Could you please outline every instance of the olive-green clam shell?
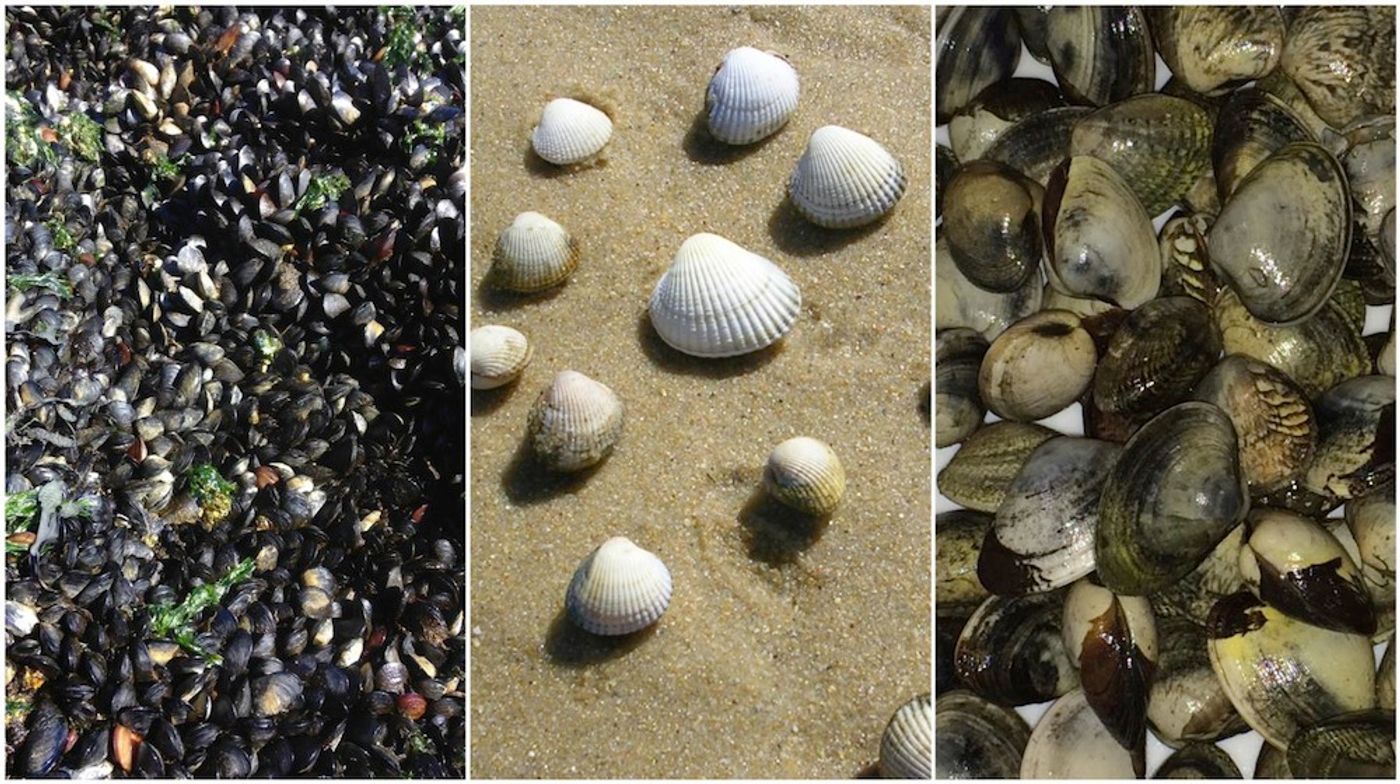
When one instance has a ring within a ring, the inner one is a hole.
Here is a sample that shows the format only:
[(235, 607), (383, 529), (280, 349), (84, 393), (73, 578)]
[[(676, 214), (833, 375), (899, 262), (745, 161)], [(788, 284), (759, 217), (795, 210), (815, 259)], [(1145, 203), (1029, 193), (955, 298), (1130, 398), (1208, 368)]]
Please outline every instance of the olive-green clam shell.
[(1214, 744), (1199, 742), (1193, 742), (1185, 745), (1168, 757), (1153, 775), (1153, 779), (1243, 779), (1242, 773), (1229, 754)]
[[(943, 201), (946, 188), (958, 166), (958, 160), (952, 149), (942, 144), (938, 144), (936, 149), (935, 170), (936, 179), (935, 194), (936, 217), (941, 218), (943, 207)], [(944, 239), (940, 236), (940, 241)]]
[(1335, 297), (1305, 321), (1290, 325), (1269, 324), (1252, 316), (1232, 290), (1222, 290), (1213, 309), (1225, 352), (1243, 354), (1274, 366), (1298, 384), (1311, 399), (1344, 380), (1366, 373), (1372, 364), (1357, 324)]
[(1198, 566), (1181, 579), (1150, 596), (1155, 615), (1160, 618), (1181, 618), (1202, 626), (1207, 622), (1211, 610), (1219, 599), (1246, 588), (1239, 566), (1239, 557), (1245, 534), (1245, 525), (1241, 523), (1222, 539)]
[(1019, 32), (1012, 9), (992, 7), (960, 7), (951, 9), (937, 24), (937, 79), (935, 87), (936, 124), (942, 125), (986, 87), (1011, 75), (1020, 59), (1021, 52)]
[(938, 514), (935, 521), (936, 551), (935, 588), (935, 609), (941, 625), (943, 618), (968, 617), (991, 595), (977, 577), (977, 562), (983, 541), (993, 521), (990, 514), (968, 510), (955, 510)]
[(1055, 431), (1037, 424), (1011, 421), (999, 421), (981, 427), (962, 444), (939, 474), (936, 483), (938, 491), (951, 500), (970, 509), (993, 513), (997, 511), (1012, 481), (1030, 454), (1041, 444), (1057, 435)]
[(1245, 88), (1231, 94), (1220, 110), (1214, 129), (1211, 150), (1212, 163), (1220, 201), (1225, 202), (1247, 175), (1264, 160), (1290, 143), (1318, 140), (1305, 123), (1281, 98), (1257, 88)]
[(935, 779), (1009, 779), (1018, 777), (1024, 752), (1032, 730), (1014, 710), (993, 703), (967, 691), (951, 691), (939, 697), (935, 704)]
[(1045, 287), (1039, 274), (1033, 274), (1021, 288), (1005, 293), (985, 290), (968, 280), (954, 262), (948, 249), (946, 235), (941, 232), (935, 246), (936, 299), (935, 316), (935, 330), (962, 327), (978, 330), (988, 341), (993, 340), (1013, 323), (1042, 309)]
[(1211, 123), (1207, 112), (1188, 100), (1159, 94), (1146, 94), (1131, 97), (1097, 110), (1077, 122), (1072, 134), (1070, 152), (1072, 156), (1089, 155), (1110, 163), (1133, 191), (1149, 216), (1158, 215), (1183, 199), (1199, 178), (1211, 169)]
[(1004, 163), (1044, 186), (1048, 182), (1051, 172), (1068, 156), (1072, 131), (1075, 123), (1092, 111), (1089, 107), (1074, 106), (1051, 109), (1021, 120), (1004, 130), (984, 153), (983, 158)]
[(1042, 253), (1039, 214), (1043, 188), (1004, 164), (979, 159), (961, 165), (946, 188), (941, 236), (947, 238), (949, 252), (963, 275), (980, 288), (997, 292), (1011, 292), (1023, 288), (1038, 269)]
[(1249, 727), (1238, 715), (1211, 667), (1204, 626), (1190, 619), (1177, 617), (1158, 617), (1156, 621), (1159, 641), (1158, 668), (1153, 681), (1146, 714), (1158, 738), (1170, 746), (1181, 747), (1193, 741), (1212, 741), (1247, 731)]
[(1147, 9), (1158, 51), (1175, 78), (1180, 78), (1195, 91), (1207, 94), (1229, 89), (1233, 85), (1265, 76), (1276, 67), (1282, 55), (1285, 33), (1283, 16), (1277, 8), (1266, 6), (1174, 6)]
[(1394, 780), (1396, 775), (1395, 754), (1395, 714), (1393, 710), (1375, 708), (1332, 717), (1303, 728), (1294, 736), (1287, 749), (1288, 768), (1296, 778), (1361, 778)]
[(1314, 6), (1303, 9), (1290, 25), (1280, 68), (1291, 77), (1321, 118), (1340, 129), (1365, 116), (1393, 114), (1395, 106), (1395, 8), (1391, 6)]
[(1155, 53), (1146, 19), (1141, 10), (1135, 7), (1086, 6), (1077, 7), (1055, 6), (1047, 14), (1046, 39), (1052, 67), (1065, 94), (1078, 103), (1101, 106), (1152, 90), (1155, 82)]
[(1156, 297), (1161, 281), (1161, 263), (1151, 219), (1121, 176), (1108, 164), (1091, 156), (1070, 157), (1052, 176), (1044, 200), (1043, 227), (1051, 284), (1073, 296), (1097, 298), (1131, 310)]
[(1214, 404), (1229, 416), (1239, 439), (1240, 464), (1252, 496), (1270, 492), (1301, 476), (1311, 458), (1316, 441), (1316, 422), (1306, 392), (1284, 374), (1269, 364), (1241, 355), (1230, 355), (1221, 360), (1199, 383), (1193, 395), (1195, 399)]
[(978, 374), (989, 344), (978, 332), (963, 327), (939, 331), (936, 342), (935, 444), (939, 448), (961, 442), (975, 431), (982, 423), (986, 409), (978, 390)]
[(988, 86), (969, 103), (956, 113), (949, 124), (949, 136), (953, 150), (959, 160), (972, 161), (980, 158), (1002, 132), (1021, 119), (1039, 114), (1045, 110), (1066, 105), (1065, 99), (1054, 83), (1038, 79), (1016, 77), (1003, 80)]
[(1186, 398), (1199, 381), (1214, 365), (1221, 351), (1221, 341), (1208, 307), (1190, 297), (1167, 297), (1152, 300), (1131, 313), (1113, 335), (1096, 371), (1092, 390), (1095, 403), (1102, 412), (1139, 416), (1154, 414)]
[(1018, 597), (992, 596), (981, 605), (962, 629), (955, 651), (955, 666), (959, 679), (971, 690), (988, 699), (1003, 705), (1019, 705), (1045, 701), (1078, 687), (1078, 675), (1065, 650), (1061, 630), (1064, 590)]
[(1016, 13), (1022, 39), (1031, 55), (1040, 62), (1048, 65), (1050, 61), (1047, 39), (1047, 22), (1048, 6), (1019, 6), (1014, 9)]

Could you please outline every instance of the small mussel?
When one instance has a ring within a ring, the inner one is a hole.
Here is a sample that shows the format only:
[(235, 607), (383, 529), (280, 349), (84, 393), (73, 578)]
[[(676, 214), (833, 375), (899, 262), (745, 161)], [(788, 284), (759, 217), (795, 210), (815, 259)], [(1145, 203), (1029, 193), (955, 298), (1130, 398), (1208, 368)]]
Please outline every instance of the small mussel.
[(1141, 9), (1134, 7), (1087, 6), (1081, 7), (1057, 6), (1048, 11), (1046, 26), (1046, 42), (1052, 66), (1063, 92), (1076, 102), (1100, 106), (1153, 90), (1155, 78), (1155, 53), (1147, 21)]
[(966, 277), (953, 260), (946, 234), (940, 231), (935, 248), (936, 299), (935, 316), (935, 330), (963, 327), (977, 330), (989, 341), (994, 339), (1013, 323), (1041, 309), (1044, 287), (1039, 274), (1031, 274), (1021, 288), (1008, 292), (994, 292), (979, 287)]
[(1151, 778), (1158, 779), (1243, 779), (1242, 773), (1229, 754), (1217, 746), (1202, 742), (1193, 742), (1184, 745), (1164, 761)]
[(1197, 181), (1211, 170), (1210, 148), (1211, 120), (1202, 108), (1188, 100), (1160, 94), (1146, 94), (1131, 97), (1097, 110), (1075, 123), (1070, 149), (1070, 156), (1090, 155), (1109, 163), (1132, 190), (1149, 216), (1157, 215), (1183, 200)]
[(958, 677), (969, 689), (990, 700), (1005, 705), (1022, 705), (1051, 699), (1078, 686), (1078, 676), (1065, 648), (1061, 630), (1064, 590), (1012, 598), (991, 596), (977, 609), (962, 630), (955, 649), (955, 665)]
[(623, 406), (616, 394), (607, 386), (575, 371), (566, 370), (557, 374), (549, 386), (541, 392), (530, 410), (528, 420), (528, 437), (535, 456), (545, 468), (562, 472), (579, 471), (599, 463), (611, 453), (623, 430)]
[(826, 443), (811, 437), (795, 437), (781, 443), (768, 455), (763, 474), (763, 485), (768, 494), (785, 505), (802, 513), (819, 517), (829, 517), (840, 504), (844, 494), (846, 483), (845, 472), (834, 451)]
[(1395, 752), (1395, 713), (1393, 709), (1371, 709), (1335, 716), (1303, 728), (1294, 736), (1287, 748), (1288, 767), (1295, 778), (1360, 778), (1394, 780), (1396, 775)]
[(1080, 155), (1068, 159), (1051, 175), (1044, 200), (1042, 225), (1051, 283), (1058, 289), (1074, 296), (1100, 299), (1131, 311), (1157, 296), (1161, 280), (1160, 257), (1150, 217), (1121, 176), (1110, 165), (1094, 157)]
[(1212, 741), (1248, 730), (1248, 726), (1239, 717), (1211, 667), (1205, 628), (1192, 619), (1181, 617), (1156, 617), (1159, 644), (1158, 667), (1152, 681), (1146, 716), (1157, 737), (1172, 747), (1180, 747), (1193, 741)]
[(567, 591), (566, 606), (570, 618), (582, 628), (594, 634), (610, 636), (626, 635), (643, 629), (655, 623), (667, 609), (672, 594), (672, 582), (669, 570), (657, 556), (639, 547), (627, 538), (618, 536), (608, 539), (585, 558), (576, 571)]
[(892, 716), (882, 735), (879, 762), (879, 768), (882, 778), (901, 779), (930, 779), (933, 764), (932, 743), (933, 722), (931, 697), (927, 692), (904, 704)]
[(984, 404), (1001, 418), (1019, 421), (1031, 421), (1044, 418), (1065, 408), (1079, 398), (1092, 379), (1097, 356), (1093, 341), (1077, 316), (1066, 311), (1050, 310), (1037, 313), (1014, 324), (999, 336), (987, 350), (979, 372), (979, 387)]
[(1034, 728), (1025, 750), (1019, 777), (1025, 779), (1132, 779), (1142, 774), (1134, 765), (1133, 755), (1121, 746), (1090, 707), (1082, 689), (1076, 689), (1061, 697), (1046, 711)]
[(1312, 492), (1343, 499), (1359, 496), (1394, 478), (1395, 400), (1396, 396), (1395, 381), (1391, 376), (1369, 375), (1347, 380), (1330, 389), (1317, 401), (1316, 409), (1319, 431), (1318, 443), (1311, 463), (1304, 477), (1303, 486)]
[(962, 164), (948, 185), (941, 234), (947, 237), (949, 250), (959, 269), (972, 283), (985, 290), (1005, 293), (1021, 289), (1038, 269), (1042, 252), (1039, 219), (1043, 189), (1038, 184), (1007, 166), (993, 161), (981, 160)]
[(1011, 483), (1030, 454), (1041, 444), (1058, 435), (1055, 431), (1037, 424), (1011, 421), (1001, 421), (982, 426), (965, 441), (938, 475), (937, 488), (943, 495), (966, 508), (986, 512), (997, 512)]
[(967, 691), (951, 691), (940, 696), (935, 703), (935, 731), (934, 777), (941, 779), (1009, 779), (1017, 777), (1021, 769), (1022, 759), (1031, 731), (1024, 720), (1015, 711), (993, 703)]
[(1209, 309), (1199, 301), (1188, 297), (1166, 297), (1152, 300), (1131, 313), (1113, 335), (1096, 371), (1092, 389), (1095, 404), (1101, 411), (1145, 418), (1183, 400), (1213, 365), (1221, 350), (1221, 342)]
[(1283, 16), (1277, 8), (1265, 6), (1179, 6), (1146, 9), (1158, 51), (1171, 72), (1193, 90), (1203, 94), (1213, 94), (1229, 89), (1237, 84), (1263, 77), (1276, 67), (1282, 55), (1286, 28)]
[(1263, 601), (1291, 616), (1323, 628), (1369, 635), (1376, 630), (1376, 616), (1358, 567), (1339, 542), (1323, 527), (1304, 517), (1273, 509), (1254, 509), (1247, 518), (1248, 536), (1240, 553), (1240, 571), (1246, 583)]
[(1316, 425), (1311, 404), (1303, 390), (1283, 373), (1270, 365), (1242, 355), (1233, 354), (1224, 358), (1201, 380), (1193, 394), (1195, 399), (1214, 404), (1228, 415), (1238, 435), (1240, 466), (1252, 496), (1270, 492), (1302, 474), (1311, 458), (1316, 441)]
[(937, 25), (937, 67), (938, 77), (935, 90), (936, 123), (940, 125), (948, 123), (952, 116), (988, 86), (1010, 76), (1021, 57), (1020, 38), (1013, 10), (1008, 8), (982, 7), (954, 7), (939, 19)]
[(935, 445), (940, 448), (962, 442), (976, 431), (985, 417), (986, 409), (978, 388), (978, 375), (989, 345), (982, 335), (970, 329), (957, 328), (938, 331), (936, 342), (936, 368), (937, 390), (935, 397)]
[(982, 157), (987, 149), (1004, 130), (1024, 118), (1034, 116), (1045, 110), (1065, 105), (1065, 100), (1053, 83), (1038, 79), (1012, 78), (995, 83), (982, 90), (973, 100), (954, 115), (949, 124), (949, 134), (953, 152), (963, 161), (973, 161)]
[(992, 523), (992, 515), (970, 510), (954, 510), (937, 514), (935, 519), (936, 555), (935, 588), (935, 607), (940, 626), (944, 626), (944, 619), (967, 618), (989, 597), (988, 589), (980, 582), (977, 573), (977, 564), (982, 544)]

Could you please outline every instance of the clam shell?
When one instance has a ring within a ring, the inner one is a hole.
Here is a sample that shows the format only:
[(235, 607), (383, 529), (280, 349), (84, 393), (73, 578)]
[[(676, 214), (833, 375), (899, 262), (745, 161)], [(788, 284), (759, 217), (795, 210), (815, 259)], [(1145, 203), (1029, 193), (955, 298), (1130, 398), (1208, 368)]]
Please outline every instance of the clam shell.
[(1010, 76), (1020, 59), (1020, 37), (1012, 10), (1008, 8), (976, 7), (955, 7), (937, 20), (937, 78), (935, 90), (936, 125), (948, 123), (953, 115), (988, 86)]
[(710, 80), (706, 95), (707, 125), (712, 136), (725, 144), (742, 145), (754, 143), (778, 131), (788, 120), (796, 108), (799, 96), (799, 81), (796, 71), (788, 61), (779, 55), (749, 47), (739, 47), (728, 52)]
[(498, 288), (521, 293), (531, 293), (541, 291), (563, 283), (579, 264), (579, 245), (561, 225), (539, 213), (528, 211), (519, 214), (499, 236), (493, 254), (493, 262), (487, 274), (487, 281)]
[(978, 373), (988, 348), (988, 342), (978, 333), (969, 329), (958, 328), (939, 331), (936, 340), (936, 371), (937, 391), (935, 397), (935, 443), (938, 448), (959, 443), (976, 431), (983, 421), (986, 411), (978, 389)]
[(1132, 779), (1142, 775), (1135, 769), (1132, 754), (1118, 743), (1090, 707), (1081, 688), (1064, 695), (1049, 708), (1036, 725), (1026, 746), (1020, 773), (1022, 779), (1084, 779), (1089, 778)]
[(1381, 709), (1394, 710), (1396, 701), (1395, 662), (1396, 655), (1394, 637), (1387, 645), (1385, 653), (1378, 668), (1376, 680), (1377, 704)]
[(1078, 686), (1078, 676), (1065, 648), (1061, 632), (1064, 590), (1017, 597), (991, 596), (975, 611), (959, 635), (954, 654), (957, 674), (962, 683), (981, 696), (1004, 705), (1019, 705), (1040, 702), (1062, 694)]
[[(1362, 138), (1354, 141), (1352, 145), (1339, 159), (1347, 174), (1347, 184), (1355, 206), (1354, 213), (1357, 228), (1379, 248), (1379, 238), (1385, 216), (1394, 209), (1396, 201), (1395, 130), (1395, 117), (1387, 117), (1366, 125)], [(1392, 262), (1392, 276), (1388, 283), (1394, 286)]]
[(1022, 757), (1031, 732), (1025, 721), (1014, 711), (995, 704), (967, 691), (952, 691), (938, 697), (934, 707), (937, 730), (934, 735), (936, 745), (934, 779), (1012, 779), (1019, 775)]
[(1240, 466), (1252, 495), (1271, 492), (1301, 475), (1311, 458), (1316, 440), (1316, 424), (1311, 405), (1305, 392), (1283, 373), (1269, 365), (1242, 355), (1230, 355), (1221, 360), (1198, 384), (1192, 397), (1216, 405), (1230, 418), (1239, 439)]
[(1266, 603), (1295, 618), (1320, 627), (1370, 636), (1376, 629), (1376, 617), (1358, 567), (1339, 542), (1321, 526), (1307, 518), (1279, 510), (1255, 509), (1249, 515), (1249, 535), (1240, 553), (1240, 571), (1248, 587)]
[(1024, 118), (1002, 131), (984, 153), (982, 158), (1003, 163), (1044, 186), (1048, 183), (1051, 174), (1069, 154), (1073, 129), (1077, 121), (1092, 111), (1089, 107), (1072, 106), (1052, 109)]
[(566, 370), (556, 375), (549, 386), (538, 396), (528, 415), (528, 437), (536, 458), (544, 467), (561, 472), (579, 471), (598, 463), (609, 455), (621, 435), (623, 427), (623, 405), (611, 388), (576, 371)]
[(1298, 87), (1321, 118), (1334, 127), (1345, 127), (1363, 116), (1393, 114), (1395, 106), (1395, 11), (1394, 7), (1314, 7), (1303, 9), (1290, 25), (1280, 66)]
[(1395, 756), (1395, 714), (1393, 710), (1371, 709), (1329, 718), (1300, 730), (1290, 743), (1287, 752), (1288, 769), (1296, 778), (1359, 778), (1394, 780), (1396, 775)]
[(1011, 421), (1000, 421), (982, 426), (963, 443), (937, 477), (937, 490), (951, 500), (969, 509), (992, 513), (998, 510), (1013, 480), (1030, 454), (1041, 444), (1059, 434), (1041, 425)]
[(1303, 478), (1303, 487), (1315, 493), (1343, 499), (1356, 497), (1392, 479), (1394, 474), (1395, 404), (1395, 379), (1391, 376), (1367, 375), (1345, 381), (1328, 391), (1318, 399), (1315, 409), (1319, 428), (1318, 443), (1311, 463)]
[(902, 165), (879, 143), (867, 136), (839, 126), (827, 125), (814, 131), (789, 180), (789, 194), (793, 204), (802, 215), (815, 224), (828, 228), (849, 228), (867, 225), (878, 220), (892, 209), (904, 193), (907, 181)]
[(579, 164), (596, 156), (610, 140), (613, 128), (612, 122), (606, 113), (588, 104), (569, 98), (556, 98), (546, 105), (538, 123), (532, 131), (531, 142), (535, 153), (545, 161), (558, 165)]
[(515, 329), (500, 325), (487, 325), (472, 330), (470, 334), (470, 383), (472, 389), (494, 389), (510, 383), (517, 378), (532, 358), (533, 350), (527, 338)]
[(966, 278), (953, 260), (948, 248), (947, 237), (940, 231), (935, 248), (936, 297), (935, 330), (962, 327), (978, 330), (988, 341), (993, 340), (1013, 323), (1041, 309), (1045, 287), (1039, 274), (1030, 275), (1024, 286), (1016, 290), (1003, 293), (989, 291), (979, 287)]
[(1252, 778), (1259, 779), (1292, 779), (1293, 777), (1288, 767), (1286, 753), (1266, 741), (1261, 746), (1256, 762)]
[(578, 626), (591, 633), (608, 636), (624, 635), (641, 630), (656, 622), (666, 610), (672, 594), (671, 574), (663, 562), (655, 555), (639, 547), (626, 537), (613, 537), (604, 542), (581, 562), (569, 586), (566, 597), (566, 605), (569, 616)]
[(769, 455), (763, 473), (763, 484), (769, 494), (787, 506), (810, 515), (822, 517), (832, 515), (843, 498), (846, 481), (844, 469), (833, 450), (824, 442), (808, 437), (795, 437), (782, 442)]
[(1194, 742), (1185, 745), (1168, 757), (1153, 775), (1153, 779), (1243, 779), (1242, 774), (1230, 755), (1220, 748), (1210, 743)]
[(777, 342), (790, 330), (800, 311), (801, 299), (797, 285), (774, 263), (722, 237), (701, 232), (688, 238), (681, 246), (667, 272), (660, 278), (650, 298), (649, 317), (659, 336), (670, 346), (689, 355), (704, 357), (730, 357), (756, 351)]
[(1003, 164), (982, 160), (970, 162), (960, 166), (947, 188), (941, 236), (946, 237), (952, 258), (964, 276), (976, 286), (994, 292), (1013, 292), (1024, 288), (1038, 270), (1042, 253), (1039, 219), (1043, 191), (1039, 185)]
[(1211, 121), (1205, 110), (1188, 100), (1159, 94), (1134, 96), (1097, 110), (1077, 121), (1071, 137), (1070, 156), (1089, 155), (1109, 163), (1132, 190), (1149, 216), (1157, 215), (1184, 199), (1196, 181), (1211, 169)]
[(1221, 351), (1221, 341), (1209, 309), (1197, 300), (1185, 296), (1153, 299), (1131, 313), (1113, 335), (1095, 373), (1092, 389), (1095, 404), (1101, 411), (1134, 416), (1152, 415), (1184, 399), (1215, 363)]
[(983, 402), (1000, 417), (1019, 421), (1034, 421), (1058, 412), (1076, 401), (1091, 381), (1097, 356), (1092, 339), (1082, 326), (1079, 318), (1072, 313), (1052, 310), (1040, 312), (1018, 322), (1001, 334), (989, 347), (979, 372), (979, 387)]
[(1237, 187), (1209, 232), (1208, 242), (1213, 263), (1255, 317), (1274, 324), (1295, 322), (1313, 315), (1329, 297), (1341, 276), (1345, 257), (1351, 241), (1351, 206), (1345, 174), (1336, 160), (1319, 145), (1302, 142), (1287, 145), (1253, 169)]
[(1396, 600), (1395, 587), (1396, 520), (1395, 499), (1395, 484), (1392, 480), (1381, 487), (1362, 496), (1347, 501), (1344, 512), (1346, 524), (1357, 547), (1358, 562), (1363, 580), (1377, 609), (1393, 608)]
[(1231, 85), (1257, 79), (1268, 74), (1277, 66), (1282, 55), (1286, 28), (1282, 14), (1277, 8), (1262, 6), (1229, 7), (1198, 6), (1194, 7), (1160, 7), (1147, 9), (1158, 51), (1174, 77), (1181, 79), (1192, 89), (1205, 95), (1229, 89)]
[(1240, 552), (1244, 545), (1246, 527), (1242, 522), (1222, 539), (1196, 568), (1178, 581), (1150, 595), (1156, 617), (1185, 619), (1203, 627), (1207, 623), (1210, 612), (1219, 599), (1245, 589), (1246, 585), (1239, 569)]
[(1208, 230), (1214, 221), (1214, 215), (1198, 214), (1179, 215), (1168, 220), (1157, 235), (1163, 273), (1160, 296), (1188, 296), (1207, 305), (1212, 305), (1222, 285), (1211, 267), (1207, 243)]
[(1022, 6), (1014, 8), (1022, 39), (1031, 55), (1040, 62), (1048, 65), (1050, 61), (1046, 32), (1048, 6)]
[(937, 218), (941, 218), (943, 209), (943, 197), (947, 186), (958, 166), (958, 159), (950, 148), (939, 143), (936, 147), (935, 174), (936, 178), (935, 193), (935, 213)]
[(1043, 228), (1051, 283), (1058, 289), (1073, 296), (1097, 298), (1131, 310), (1156, 297), (1161, 280), (1161, 261), (1151, 220), (1129, 187), (1110, 165), (1091, 156), (1072, 157), (1052, 174), (1044, 202)]
[(1301, 117), (1279, 97), (1253, 86), (1232, 93), (1221, 108), (1216, 121), (1211, 149), (1211, 159), (1220, 200), (1227, 200), (1237, 187), (1258, 165), (1283, 147), (1295, 142), (1316, 142), (1317, 138)]
[(1273, 366), (1297, 383), (1311, 399), (1344, 380), (1365, 373), (1372, 363), (1355, 318), (1335, 296), (1306, 321), (1290, 325), (1272, 325), (1252, 316), (1233, 291), (1228, 289), (1221, 292), (1213, 309), (1216, 322), (1220, 330), (1224, 351), (1228, 354), (1242, 354)]
[(1155, 78), (1155, 53), (1146, 18), (1137, 7), (1059, 7), (1050, 8), (1047, 16), (1046, 39), (1052, 66), (1062, 90), (1075, 102), (1100, 106), (1153, 90)]
[(993, 83), (983, 90), (966, 106), (957, 112), (949, 124), (949, 137), (958, 160), (973, 161), (981, 157), (1001, 132), (1023, 118), (1036, 115), (1045, 110), (1066, 105), (1064, 98), (1054, 84), (1040, 79), (1012, 78)]
[(1350, 711), (1367, 709), (1374, 704), (1374, 659), (1368, 637), (1333, 631), (1290, 618), (1246, 591), (1218, 601), (1207, 626), (1212, 667), (1242, 718), (1271, 744), (1285, 750), (1298, 730), (1321, 720)]
[(1191, 741), (1212, 741), (1245, 731), (1249, 728), (1238, 715), (1211, 668), (1205, 628), (1194, 621), (1184, 618), (1158, 618), (1156, 622), (1160, 649), (1147, 707), (1147, 718), (1157, 736), (1168, 745), (1179, 747)]
[(1112, 313), (1122, 313), (1121, 309), (1110, 303), (1090, 298), (1076, 297), (1060, 291), (1052, 284), (1048, 282), (1044, 285), (1041, 310), (1064, 310), (1075, 314), (1083, 320)]
[(989, 514), (968, 510), (953, 510), (937, 514), (935, 521), (936, 550), (935, 589), (935, 607), (940, 627), (949, 619), (969, 617), (990, 595), (977, 576), (977, 562), (982, 545), (993, 519)]
[(931, 777), (932, 765), (932, 737), (933, 711), (930, 695), (925, 693), (904, 704), (893, 714), (882, 735), (880, 751), (879, 768), (883, 778), (906, 779), (927, 779)]

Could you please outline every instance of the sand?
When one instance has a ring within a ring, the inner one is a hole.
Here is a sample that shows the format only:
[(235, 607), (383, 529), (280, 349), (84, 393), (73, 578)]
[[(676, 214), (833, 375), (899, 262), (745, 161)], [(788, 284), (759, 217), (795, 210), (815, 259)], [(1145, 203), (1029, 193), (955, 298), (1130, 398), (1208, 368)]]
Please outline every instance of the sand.
[[(472, 324), (503, 323), (524, 331), (536, 346), (533, 362), (515, 387), (471, 396), (471, 770), (473, 777), (851, 777), (875, 761), (884, 724), (899, 705), (930, 688), (930, 428), (926, 409), (931, 355), (929, 14), (921, 8), (473, 8), (472, 13)], [(756, 355), (730, 360), (693, 360), (664, 346), (645, 316), (647, 297), (683, 239), (698, 231), (715, 231), (781, 265), (803, 289), (803, 312), (784, 344)], [(830, 232), (806, 225), (785, 202), (785, 180), (815, 127), (842, 124), (880, 139), (905, 165), (911, 188), (890, 219), (869, 230)], [(565, 588), (580, 558), (612, 535), (626, 535), (667, 562), (676, 588), (670, 608), (655, 629), (613, 644), (576, 631), (562, 613)], [(626, 404), (626, 431), (602, 469), (564, 482), (541, 475), (521, 452), (528, 406), (556, 372), (570, 367), (610, 385)], [(715, 145), (697, 122), (707, 81), (725, 51), (742, 44), (778, 51), (793, 60), (802, 78), (802, 101), (789, 126), (763, 144), (734, 151)], [(583, 262), (567, 285), (542, 297), (503, 297), (481, 288), (497, 233), (524, 209), (544, 212), (570, 229), (583, 245)], [(797, 529), (757, 492), (763, 462), (773, 445), (799, 433), (822, 438), (838, 452), (849, 477), (845, 503), (825, 528)], [(613, 111), (616, 130), (602, 167), (562, 173), (532, 157), (526, 139), (546, 100), (561, 95), (590, 95)]]

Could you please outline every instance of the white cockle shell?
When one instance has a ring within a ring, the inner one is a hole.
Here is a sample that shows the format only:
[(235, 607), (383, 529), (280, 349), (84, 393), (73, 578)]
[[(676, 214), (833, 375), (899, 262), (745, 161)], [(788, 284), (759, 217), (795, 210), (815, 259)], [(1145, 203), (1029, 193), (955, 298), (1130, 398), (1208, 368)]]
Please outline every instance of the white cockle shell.
[(557, 374), (550, 385), (538, 396), (528, 415), (528, 434), (535, 457), (545, 468), (562, 472), (578, 471), (597, 464), (610, 454), (623, 430), (623, 405), (612, 389), (576, 371), (566, 370)]
[(769, 455), (763, 474), (764, 487), (775, 499), (796, 510), (815, 516), (826, 516), (833, 513), (842, 500), (846, 482), (844, 469), (831, 447), (818, 439), (807, 437), (795, 437), (782, 442)]
[(533, 130), (531, 140), (533, 149), (540, 158), (557, 165), (566, 165), (584, 162), (598, 154), (611, 138), (613, 128), (611, 119), (602, 111), (588, 104), (569, 98), (556, 98), (545, 106), (539, 122)]
[(564, 282), (577, 266), (579, 259), (579, 245), (560, 224), (537, 212), (527, 211), (517, 215), (512, 224), (499, 235), (493, 254), (493, 261), (488, 273), (488, 281), (498, 288), (521, 293), (530, 293), (544, 290)]
[(638, 631), (656, 622), (667, 609), (672, 590), (671, 576), (665, 564), (655, 555), (639, 547), (627, 538), (618, 536), (608, 539), (583, 560), (576, 571), (567, 591), (566, 606), (569, 616), (578, 626), (591, 633), (610, 636), (623, 635)]
[(780, 56), (750, 47), (741, 47), (729, 51), (710, 80), (706, 95), (707, 124), (712, 136), (725, 144), (742, 145), (754, 143), (776, 132), (786, 123), (796, 108), (799, 96), (799, 83), (796, 71), (788, 61)]
[(514, 329), (503, 325), (486, 325), (472, 330), (470, 334), (470, 381), (472, 389), (488, 390), (497, 388), (513, 382), (528, 364), (533, 354), (533, 350), (526, 336)]
[(902, 705), (891, 718), (882, 736), (879, 761), (879, 770), (882, 778), (906, 779), (932, 779), (932, 730), (933, 712), (930, 695), (925, 693)]
[(903, 195), (907, 182), (902, 165), (879, 143), (867, 136), (839, 126), (829, 125), (815, 130), (789, 181), (789, 193), (794, 206), (810, 221), (826, 228), (849, 228), (870, 224), (889, 212)]

